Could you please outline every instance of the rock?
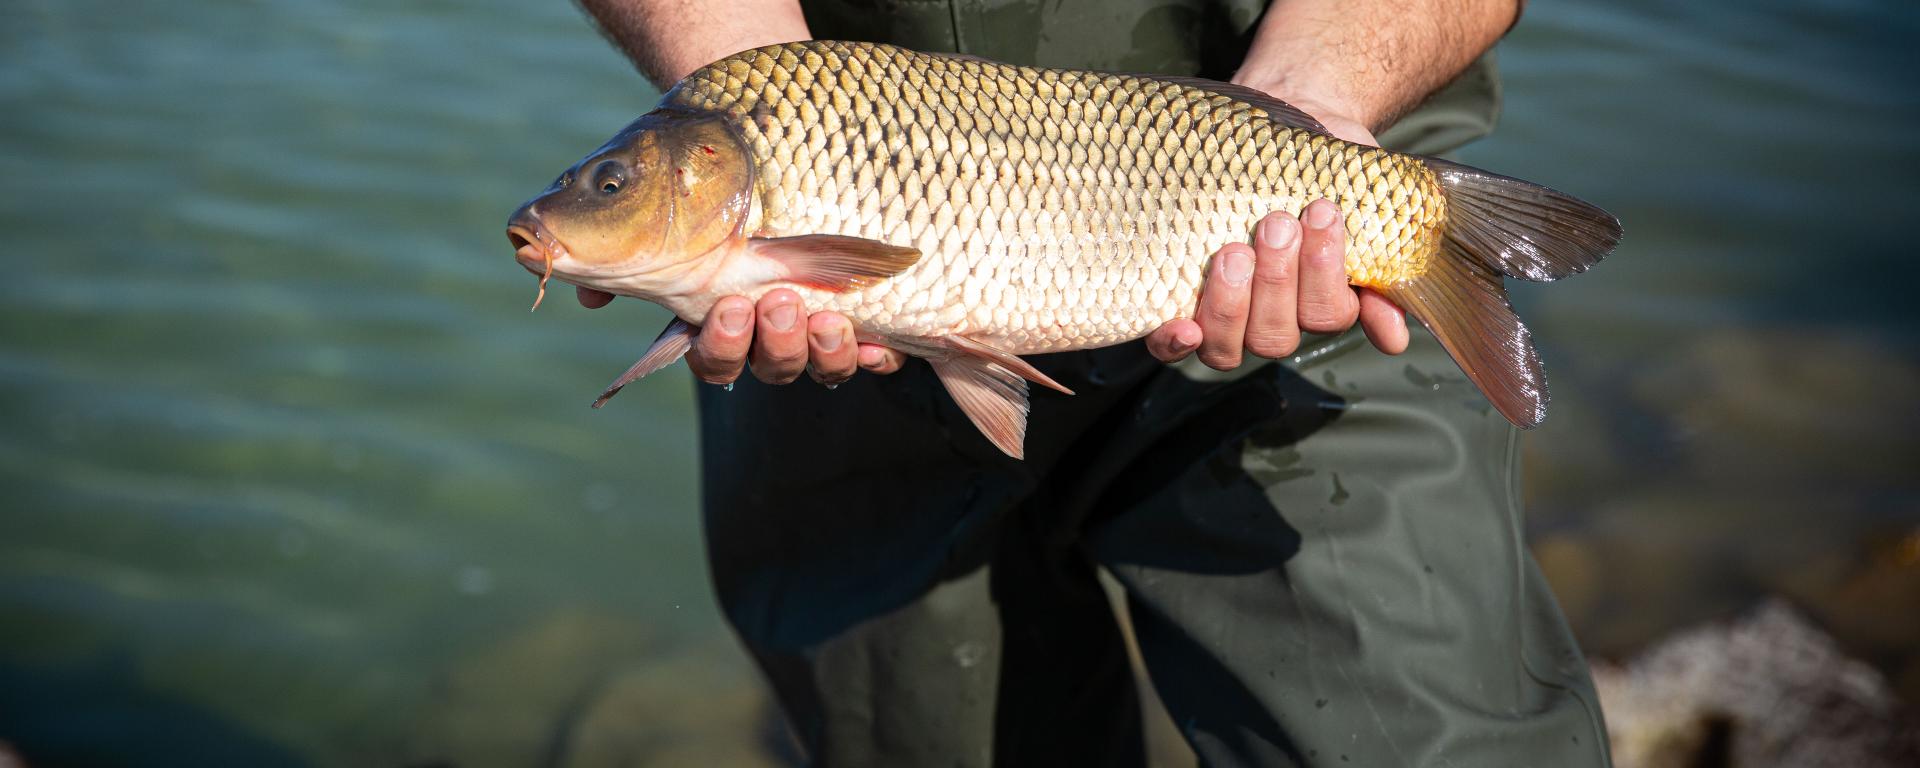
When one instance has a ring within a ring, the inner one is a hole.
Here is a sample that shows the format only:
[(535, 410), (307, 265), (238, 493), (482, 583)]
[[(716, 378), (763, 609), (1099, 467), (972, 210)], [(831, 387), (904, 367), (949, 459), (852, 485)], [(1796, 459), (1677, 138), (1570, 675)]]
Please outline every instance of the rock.
[(1668, 768), (1727, 765), (1749, 768), (1903, 768), (1920, 764), (1920, 722), (1876, 670), (1843, 654), (1834, 640), (1783, 601), (1771, 600), (1732, 620), (1686, 631), (1660, 643), (1624, 666), (1596, 662), (1593, 671), (1606, 716), (1615, 762), (1621, 768)]

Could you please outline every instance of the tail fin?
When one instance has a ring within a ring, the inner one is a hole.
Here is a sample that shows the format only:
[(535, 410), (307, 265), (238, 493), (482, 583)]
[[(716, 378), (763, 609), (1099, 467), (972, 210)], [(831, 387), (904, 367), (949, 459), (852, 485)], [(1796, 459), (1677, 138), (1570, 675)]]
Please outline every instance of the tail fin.
[(1438, 257), (1420, 277), (1379, 290), (1431, 330), (1451, 356), (1503, 416), (1522, 428), (1532, 428), (1544, 419), (1548, 395), (1543, 369), (1528, 332), (1507, 301), (1502, 276), (1546, 282), (1585, 271), (1612, 250), (1623, 233), (1619, 221), (1605, 211), (1572, 197), (1541, 186), (1438, 159), (1424, 158), (1447, 194), (1449, 219)]

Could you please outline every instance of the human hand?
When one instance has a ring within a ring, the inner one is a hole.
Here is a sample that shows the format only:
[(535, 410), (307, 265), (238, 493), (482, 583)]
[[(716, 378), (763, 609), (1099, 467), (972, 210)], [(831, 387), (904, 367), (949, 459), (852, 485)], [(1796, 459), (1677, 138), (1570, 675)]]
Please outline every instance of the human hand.
[[(799, 295), (790, 289), (775, 289), (755, 303), (742, 296), (725, 297), (712, 306), (686, 359), (697, 378), (710, 383), (726, 384), (738, 379), (744, 363), (758, 379), (768, 384), (785, 384), (796, 380), (803, 370), (821, 384), (837, 384), (850, 378), (857, 368), (879, 373), (891, 373), (899, 369), (906, 358), (901, 352), (879, 345), (856, 342), (850, 320), (835, 312), (805, 313)], [(592, 310), (612, 302), (613, 294), (578, 286), (576, 293), (579, 304)]]
[[(1326, 334), (1342, 333), (1358, 322), (1375, 347), (1390, 355), (1405, 351), (1410, 340), (1403, 312), (1380, 293), (1348, 285), (1344, 257), (1345, 235), (1341, 214), (1332, 202), (1322, 199), (1313, 202), (1297, 217), (1286, 211), (1272, 212), (1258, 224), (1253, 245), (1230, 243), (1213, 254), (1195, 318), (1170, 320), (1147, 336), (1147, 349), (1163, 362), (1174, 363), (1198, 351), (1201, 362), (1220, 371), (1239, 367), (1245, 351), (1264, 358), (1282, 358), (1298, 349), (1302, 332)], [(1360, 122), (1313, 103), (1297, 101), (1293, 104), (1313, 115), (1337, 138), (1377, 146), (1377, 141)]]

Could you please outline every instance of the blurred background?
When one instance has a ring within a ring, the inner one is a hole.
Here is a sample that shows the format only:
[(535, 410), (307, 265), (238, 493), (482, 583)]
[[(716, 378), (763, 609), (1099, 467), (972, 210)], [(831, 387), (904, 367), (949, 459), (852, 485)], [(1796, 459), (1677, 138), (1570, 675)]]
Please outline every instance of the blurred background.
[[(563, 293), (529, 316), (534, 281), (509, 259), (503, 216), (658, 97), (569, 2), (12, 0), (0, 10), (0, 219), (11, 264), (0, 284), (0, 738), (31, 765), (752, 765), (777, 761), (783, 737), (755, 673), (718, 617), (706, 580), (698, 522), (690, 377), (678, 370), (644, 380), (602, 412), (584, 405), (652, 340), (666, 314), (635, 300), (588, 313)], [(1597, 271), (1550, 287), (1515, 286), (1516, 302), (1536, 330), (1555, 386), (1552, 419), (1528, 437), (1527, 496), (1536, 551), (1590, 656), (1625, 660), (1677, 630), (1738, 615), (1776, 595), (1905, 702), (1920, 701), (1920, 336), (1913, 206), (1920, 201), (1920, 6), (1905, 2), (1537, 2), (1500, 48), (1508, 103), (1501, 130), (1461, 153), (1466, 162), (1571, 191), (1620, 215), (1629, 236)]]

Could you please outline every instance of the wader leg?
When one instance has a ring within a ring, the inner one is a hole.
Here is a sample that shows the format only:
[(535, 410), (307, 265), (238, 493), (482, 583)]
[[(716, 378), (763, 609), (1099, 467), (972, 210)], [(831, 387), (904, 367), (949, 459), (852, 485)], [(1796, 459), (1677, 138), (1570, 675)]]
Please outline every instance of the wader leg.
[[(703, 494), (710, 568), (723, 612), (764, 672), (812, 764), (831, 766), (1141, 765), (1143, 757), (1138, 705), (1119, 629), (1090, 561), (1060, 557), (1060, 538), (1048, 534), (1047, 492), (1038, 481), (1106, 406), (1101, 397), (1052, 398), (1036, 409), (1026, 463), (1006, 461), (972, 428), (921, 363), (890, 377), (860, 375), (831, 392), (807, 382), (776, 388), (743, 379), (732, 392), (701, 386)], [(1035, 361), (1071, 387), (1078, 373)]]
[[(1131, 617), (1152, 679), (1177, 724), (1207, 765), (1440, 766), (1599, 766), (1607, 763), (1604, 727), (1587, 670), (1550, 592), (1523, 545), (1516, 491), (1518, 433), (1489, 408), (1429, 335), (1416, 330), (1413, 350), (1397, 358), (1375, 353), (1355, 330), (1293, 374), (1282, 370), (1221, 385), (1168, 384), (1146, 407), (1176, 410), (1147, 420), (1243, 423), (1238, 435), (1174, 430), (1116, 474), (1106, 498), (1107, 517), (1089, 521), (1088, 546), (1127, 589)], [(1200, 400), (1185, 394), (1219, 386), (1232, 390), (1271, 386), (1267, 402), (1214, 391)]]

